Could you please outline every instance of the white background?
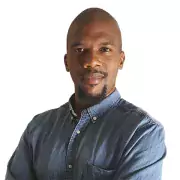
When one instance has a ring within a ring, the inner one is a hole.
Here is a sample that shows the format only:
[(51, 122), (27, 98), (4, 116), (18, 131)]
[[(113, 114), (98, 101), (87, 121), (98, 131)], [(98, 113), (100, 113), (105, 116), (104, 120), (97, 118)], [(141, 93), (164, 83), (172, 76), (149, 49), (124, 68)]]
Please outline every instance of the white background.
[(180, 101), (179, 90), (180, 75), (179, 70), (180, 54), (180, 19), (179, 6), (178, 1), (154, 0), (149, 1), (141, 0), (132, 1), (128, 0), (110, 1), (101, 0), (81, 1), (73, 1), (67, 0), (63, 1), (30, 0), (32, 1), (18, 0), (14, 1), (6, 0), (0, 2), (0, 179), (4, 179), (7, 163), (17, 145), (21, 135), (27, 124), (36, 114), (53, 108), (58, 107), (67, 101), (73, 92), (73, 84), (69, 75), (65, 70), (63, 62), (63, 57), (66, 51), (66, 35), (69, 25), (76, 15), (86, 8), (91, 7), (100, 7), (110, 12), (118, 21), (122, 31), (123, 41), (123, 48), (126, 54), (126, 62), (123, 70), (119, 72), (117, 83), (117, 87), (123, 98), (141, 107), (147, 111), (164, 125), (166, 132), (167, 157), (164, 161), (163, 172), (163, 180), (167, 180), (180, 179), (179, 171), (180, 151), (179, 105)]

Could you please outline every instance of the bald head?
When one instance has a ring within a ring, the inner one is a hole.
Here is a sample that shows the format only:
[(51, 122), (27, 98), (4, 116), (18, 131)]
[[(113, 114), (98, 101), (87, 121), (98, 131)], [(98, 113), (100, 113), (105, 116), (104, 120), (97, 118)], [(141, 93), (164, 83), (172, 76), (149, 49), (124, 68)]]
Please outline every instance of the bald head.
[(85, 24), (89, 23), (93, 21), (98, 21), (96, 20), (103, 21), (111, 20), (115, 22), (117, 21), (109, 14), (109, 13), (102, 9), (98, 8), (89, 8), (83, 11), (73, 20), (72, 25), (75, 23), (79, 23), (77, 22)]
[(67, 46), (68, 48), (68, 44), (71, 38), (76, 35), (76, 32), (83, 29), (83, 28), (89, 24), (93, 23), (104, 22), (112, 26), (112, 27), (116, 33), (119, 41), (120, 46), (120, 50), (122, 49), (122, 45), (121, 34), (120, 29), (117, 22), (114, 17), (109, 14), (109, 13), (102, 9), (98, 8), (88, 8), (80, 13), (72, 22), (69, 28), (67, 36)]
[(122, 69), (125, 58), (124, 52), (121, 49), (122, 45), (121, 38), (121, 33), (118, 24), (114, 18), (107, 12), (101, 9), (97, 8), (91, 8), (83, 11), (75, 18), (70, 26), (68, 33), (67, 40), (67, 53), (64, 59), (66, 70), (70, 73), (75, 86), (75, 97), (80, 103), (85, 104), (93, 104), (98, 102), (105, 97), (115, 90), (115, 85), (117, 74), (119, 69)]

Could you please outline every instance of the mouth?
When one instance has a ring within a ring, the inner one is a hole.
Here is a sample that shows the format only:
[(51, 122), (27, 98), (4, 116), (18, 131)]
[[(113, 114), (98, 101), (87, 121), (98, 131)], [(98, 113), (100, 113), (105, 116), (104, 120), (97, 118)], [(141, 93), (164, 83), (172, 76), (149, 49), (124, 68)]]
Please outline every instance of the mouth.
[(88, 85), (94, 86), (100, 84), (101, 82), (105, 77), (102, 73), (87, 73), (89, 74), (85, 74), (82, 79), (83, 84)]

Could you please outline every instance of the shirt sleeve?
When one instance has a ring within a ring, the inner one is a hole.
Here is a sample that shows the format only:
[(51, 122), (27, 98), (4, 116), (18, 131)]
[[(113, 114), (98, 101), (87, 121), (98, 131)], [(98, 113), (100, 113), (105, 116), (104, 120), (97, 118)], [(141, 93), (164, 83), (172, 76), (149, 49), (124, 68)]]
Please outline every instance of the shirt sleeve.
[(125, 149), (121, 161), (119, 162), (119, 166), (117, 169), (117, 171), (113, 180), (161, 180), (162, 172), (162, 162), (164, 158), (166, 155), (166, 149), (164, 139), (165, 135), (164, 134), (164, 129), (162, 125), (152, 121), (149, 121), (149, 122), (138, 128), (132, 137)]
[(35, 176), (33, 172), (32, 153), (32, 149), (30, 143), (30, 134), (28, 131), (28, 127), (24, 132), (16, 149), (10, 159), (7, 166), (7, 171), (6, 173), (5, 180), (35, 180)]

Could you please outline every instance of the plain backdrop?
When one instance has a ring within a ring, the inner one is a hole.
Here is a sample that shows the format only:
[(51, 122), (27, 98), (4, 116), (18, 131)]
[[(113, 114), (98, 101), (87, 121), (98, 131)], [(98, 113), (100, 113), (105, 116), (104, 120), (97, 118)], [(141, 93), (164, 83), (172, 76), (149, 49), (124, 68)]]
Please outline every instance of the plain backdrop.
[(179, 108), (180, 98), (179, 93), (180, 75), (179, 71), (180, 53), (179, 49), (180, 45), (180, 21), (179, 2), (174, 0), (148, 0), (150, 1), (140, 0), (133, 1), (127, 0), (112, 1), (100, 0), (82, 1), (78, 0), (74, 1), (67, 0), (63, 1), (31, 0), (32, 1), (18, 0), (14, 1), (10, 0), (1, 0), (0, 3), (0, 179), (4, 179), (7, 163), (18, 143), (21, 136), (29, 121), (37, 114), (50, 109), (58, 107), (67, 101), (74, 91), (74, 87), (69, 74), (65, 71), (63, 59), (66, 49), (66, 34), (71, 21), (83, 10), (90, 7), (99, 7), (104, 9), (111, 13), (117, 20), (122, 31), (123, 43), (123, 49), (126, 54), (126, 60), (123, 70), (118, 72), (117, 87), (123, 98), (146, 110), (154, 117), (164, 125), (166, 133), (167, 156), (164, 161), (163, 170), (163, 180), (180, 179), (179, 169), (180, 155), (180, 140), (179, 119), (180, 121)]

